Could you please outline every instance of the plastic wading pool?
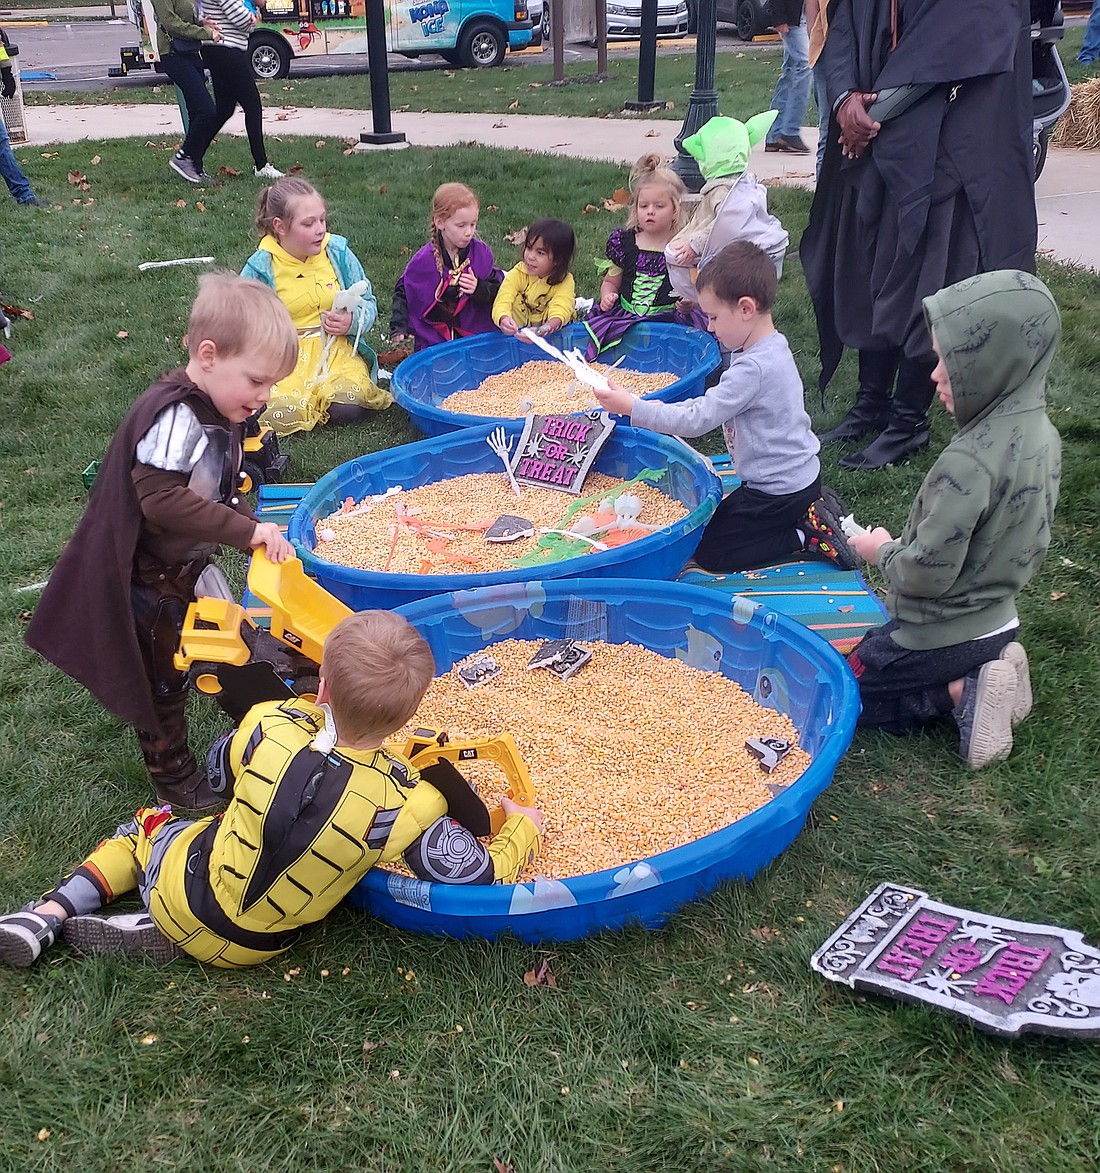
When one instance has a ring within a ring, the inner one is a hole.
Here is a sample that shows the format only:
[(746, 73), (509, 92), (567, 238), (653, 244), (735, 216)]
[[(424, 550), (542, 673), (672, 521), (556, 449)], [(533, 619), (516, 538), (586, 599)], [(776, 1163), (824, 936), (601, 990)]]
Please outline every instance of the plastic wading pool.
[[(687, 515), (671, 525), (620, 547), (526, 568), (492, 572), (429, 575), (362, 570), (331, 562), (316, 554), (316, 524), (337, 510), (349, 495), (357, 500), (399, 484), (406, 489), (466, 474), (496, 472), (504, 477), (503, 464), (486, 443), (492, 424), (440, 436), (357, 458), (332, 470), (307, 492), (291, 517), (287, 530), (307, 573), (354, 610), (395, 608), (425, 596), (474, 587), (561, 577), (672, 578), (694, 552), (699, 531), (721, 501), (721, 484), (704, 458), (674, 438), (619, 424), (599, 453), (593, 468), (600, 472), (626, 480), (645, 469), (664, 470), (657, 487), (686, 506)], [(514, 444), (522, 428), (522, 420), (501, 425)], [(562, 512), (577, 498), (564, 492), (560, 493)]]
[(458, 592), (413, 603), (400, 610), (429, 642), (439, 673), (499, 640), (571, 638), (635, 643), (736, 680), (762, 705), (789, 714), (812, 761), (796, 781), (756, 811), (721, 830), (645, 860), (624, 861), (621, 867), (561, 880), (540, 879), (514, 885), (465, 887), (426, 882), (376, 869), (365, 875), (348, 899), (397, 927), (426, 933), (493, 938), (508, 933), (529, 942), (571, 940), (632, 924), (655, 929), (683, 904), (707, 894), (725, 880), (747, 880), (789, 846), (801, 829), (814, 799), (831, 782), (837, 762), (851, 742), (859, 710), (858, 687), (844, 660), (824, 641), (796, 623), (744, 598), (723, 597), (706, 589), (674, 583), (621, 580), (558, 579)]
[[(416, 426), (427, 435), (437, 435), (465, 427), (501, 421), (496, 417), (453, 412), (439, 406), (445, 398), (455, 392), (475, 389), (488, 377), (517, 367), (529, 361), (553, 361), (533, 344), (494, 332), (431, 347), (415, 353), (398, 365), (394, 372), (390, 389), (397, 403), (405, 409)], [(599, 361), (616, 362), (622, 355), (624, 367), (647, 372), (665, 371), (681, 373), (674, 382), (649, 397), (668, 402), (677, 402), (704, 393), (706, 377), (720, 364), (720, 352), (714, 337), (703, 331), (663, 322), (640, 323), (629, 330), (624, 339)], [(573, 323), (546, 338), (560, 349), (585, 348), (589, 337), (582, 323)]]

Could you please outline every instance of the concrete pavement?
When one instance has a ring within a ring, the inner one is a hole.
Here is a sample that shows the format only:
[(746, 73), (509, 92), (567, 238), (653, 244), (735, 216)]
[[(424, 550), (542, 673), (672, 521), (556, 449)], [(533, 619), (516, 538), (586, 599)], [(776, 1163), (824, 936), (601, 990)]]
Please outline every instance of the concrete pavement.
[[(639, 118), (604, 119), (539, 116), (402, 112), (392, 114), (392, 128), (405, 134), (411, 146), (440, 146), (467, 143), (630, 164), (649, 150), (670, 158), (677, 152), (673, 141), (681, 126), (680, 121)], [(1040, 250), (1060, 260), (1100, 271), (1100, 151), (1050, 149), (1046, 166), (1036, 186)], [(131, 137), (177, 139), (181, 134), (180, 114), (175, 104), (29, 106), (24, 113), (30, 142), (16, 150), (27, 152), (48, 143)], [(371, 111), (283, 107), (265, 106), (265, 131), (269, 140), (288, 139), (271, 147), (272, 160), (280, 167), (307, 159), (306, 149), (293, 141), (297, 136), (311, 143), (326, 137), (358, 141), (360, 132), (372, 130)], [(759, 178), (812, 187), (815, 157), (768, 153), (758, 146), (749, 165)], [(239, 111), (226, 126), (226, 133), (244, 135), (243, 117)], [(816, 141), (816, 131), (806, 127), (802, 134), (809, 145)]]

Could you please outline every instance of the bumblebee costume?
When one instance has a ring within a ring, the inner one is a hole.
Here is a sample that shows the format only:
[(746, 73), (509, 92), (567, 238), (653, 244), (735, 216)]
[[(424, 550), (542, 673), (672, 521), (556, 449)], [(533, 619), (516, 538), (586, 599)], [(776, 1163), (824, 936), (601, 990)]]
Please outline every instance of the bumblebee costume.
[(446, 799), (404, 758), (390, 749), (358, 750), (338, 746), (326, 753), (311, 745), (326, 724), (323, 710), (297, 698), (254, 706), (238, 729), (212, 747), (209, 765), (213, 784), (233, 791), (225, 814), (193, 821), (174, 819), (169, 809), (143, 809), (44, 899), (59, 901), (73, 916), (90, 913), (137, 887), (160, 932), (196, 959), (219, 967), (244, 967), (267, 960), (288, 949), (303, 927), (323, 919), (375, 863), (395, 861), (405, 852), (408, 865), (425, 878), (455, 882), (514, 882), (520, 868), (537, 854), (539, 838), (533, 823), (524, 816), (511, 816), (487, 848), (446, 814)]

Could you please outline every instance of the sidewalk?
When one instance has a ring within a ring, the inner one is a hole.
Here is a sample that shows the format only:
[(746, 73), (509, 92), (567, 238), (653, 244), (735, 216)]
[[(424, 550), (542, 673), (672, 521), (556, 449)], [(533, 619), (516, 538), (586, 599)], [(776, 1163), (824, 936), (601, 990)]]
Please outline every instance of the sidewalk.
[[(405, 134), (410, 145), (425, 147), (467, 143), (629, 164), (648, 151), (672, 158), (676, 153), (674, 140), (682, 125), (679, 120), (566, 118), (542, 116), (434, 113), (429, 115), (393, 113), (392, 128)], [(1100, 271), (1100, 151), (1052, 150), (1036, 187), (1040, 251), (1061, 260)], [(16, 149), (29, 150), (46, 143), (131, 137), (178, 139), (181, 133), (180, 115), (176, 105), (108, 105), (27, 107), (26, 121), (31, 143)], [(266, 106), (264, 124), (269, 139), (304, 137), (311, 144), (324, 137), (357, 141), (361, 131), (372, 131), (371, 111)], [(815, 157), (766, 153), (758, 147), (751, 158), (751, 168), (760, 179), (813, 187)], [(272, 151), (277, 167), (298, 161), (304, 149), (291, 142)], [(244, 135), (243, 115), (238, 111), (226, 126), (226, 133)], [(802, 135), (810, 146), (816, 142), (816, 130), (805, 127)]]

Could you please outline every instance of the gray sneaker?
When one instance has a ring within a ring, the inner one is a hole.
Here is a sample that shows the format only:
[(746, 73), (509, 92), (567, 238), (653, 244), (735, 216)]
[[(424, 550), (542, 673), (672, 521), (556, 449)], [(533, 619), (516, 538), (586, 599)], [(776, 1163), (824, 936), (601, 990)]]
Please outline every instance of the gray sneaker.
[(29, 904), (19, 911), (0, 917), (0, 963), (17, 967), (27, 967), (34, 963), (44, 950), (54, 944), (61, 931), (61, 920), (54, 916), (44, 916), (32, 911), (34, 904)]
[(1016, 673), (1016, 691), (1010, 723), (1015, 727), (1029, 715), (1033, 706), (1033, 697), (1026, 651), (1020, 643), (1012, 641), (1002, 650), (999, 659), (1010, 664)]
[(122, 954), (147, 957), (158, 964), (163, 964), (184, 956), (184, 952), (159, 931), (148, 911), (107, 917), (96, 915), (73, 916), (64, 922), (63, 933), (66, 943), (83, 953), (97, 955)]
[(177, 174), (188, 182), (197, 185), (206, 182), (202, 173), (192, 160), (178, 151), (168, 161), (170, 168)]
[(1012, 719), (1017, 689), (1016, 671), (1010, 663), (999, 659), (985, 663), (979, 671), (966, 677), (962, 698), (952, 712), (959, 729), (959, 754), (971, 769), (978, 769), (1008, 757), (1013, 747)]

